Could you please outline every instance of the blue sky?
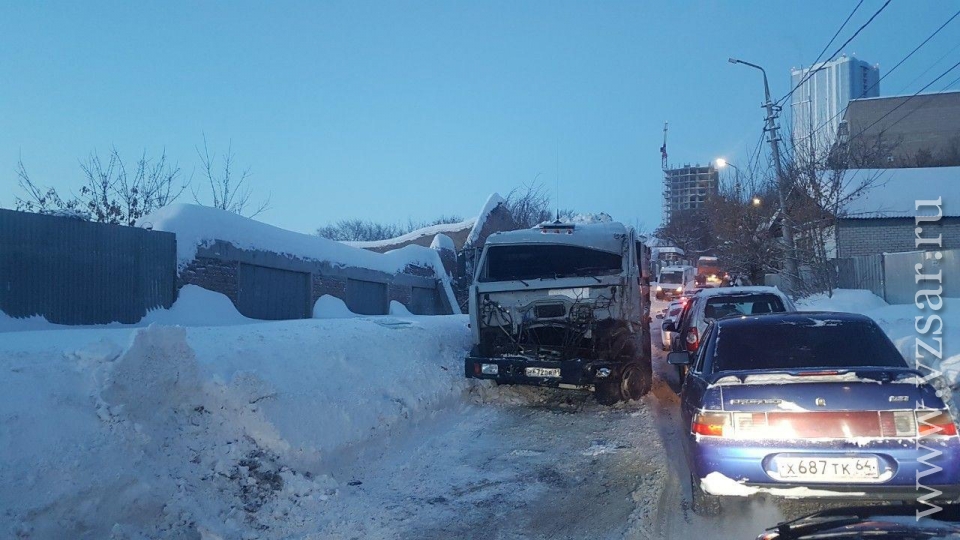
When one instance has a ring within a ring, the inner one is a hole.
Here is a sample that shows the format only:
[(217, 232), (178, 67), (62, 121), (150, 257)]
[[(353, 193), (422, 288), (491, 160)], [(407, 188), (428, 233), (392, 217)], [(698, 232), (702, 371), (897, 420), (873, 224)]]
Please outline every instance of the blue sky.
[[(622, 221), (652, 229), (660, 222), (660, 147), (664, 120), (671, 122), (668, 147), (671, 163), (705, 163), (721, 155), (743, 168), (760, 135), (762, 88), (759, 72), (726, 62), (733, 55), (767, 67), (776, 97), (789, 91), (789, 68), (811, 63), (857, 2), (572, 2), (552, 1), (482, 2), (2, 2), (0, 12), (0, 205), (11, 208), (17, 192), (15, 166), (20, 155), (35, 181), (68, 190), (80, 184), (79, 160), (95, 149), (105, 154), (114, 145), (130, 160), (144, 150), (154, 156), (164, 149), (189, 175), (199, 167), (195, 149), (205, 133), (212, 150), (222, 153), (231, 141), (238, 164), (250, 167), (255, 199), (270, 196), (270, 208), (258, 219), (305, 233), (336, 219), (356, 217), (391, 222), (475, 214), (492, 191), (503, 193), (538, 176), (553, 193), (559, 153), (559, 206), (585, 212), (607, 212)], [(845, 51), (880, 66), (881, 76), (960, 7), (952, 2), (895, 0)], [(911, 86), (912, 81), (960, 42), (960, 17), (881, 84), (881, 96), (915, 91), (959, 59), (957, 49)], [(883, 4), (866, 0), (830, 52)], [(941, 89), (959, 70), (930, 89)]]

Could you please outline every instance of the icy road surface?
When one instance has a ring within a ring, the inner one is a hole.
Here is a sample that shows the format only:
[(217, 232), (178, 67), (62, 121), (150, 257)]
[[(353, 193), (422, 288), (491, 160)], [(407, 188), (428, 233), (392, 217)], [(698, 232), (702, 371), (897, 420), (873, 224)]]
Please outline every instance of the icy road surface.
[[(408, 432), (404, 437), (371, 442), (331, 473), (343, 487), (324, 510), (322, 533), (337, 538), (588, 538), (684, 538), (697, 533), (713, 538), (753, 538), (766, 527), (784, 519), (821, 508), (821, 504), (792, 501), (738, 501), (725, 505), (723, 515), (710, 518), (697, 517), (689, 509), (689, 474), (683, 461), (680, 441), (676, 369), (665, 364), (665, 353), (654, 350), (657, 379), (653, 392), (642, 401), (610, 407), (599, 406), (589, 393), (518, 387), (499, 387), (477, 394), (477, 404), (444, 414)], [(659, 326), (654, 320), (655, 344)]]

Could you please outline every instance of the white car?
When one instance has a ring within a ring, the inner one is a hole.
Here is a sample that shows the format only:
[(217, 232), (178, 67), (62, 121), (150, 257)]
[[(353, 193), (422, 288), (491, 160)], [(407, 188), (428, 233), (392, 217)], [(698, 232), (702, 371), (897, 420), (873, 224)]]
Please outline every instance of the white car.
[(681, 299), (670, 303), (663, 313), (658, 315), (658, 318), (663, 319), (661, 326), (661, 343), (662, 350), (666, 351), (670, 350), (671, 345), (675, 332), (670, 331), (663, 329), (667, 322), (671, 322), (675, 325), (678, 318), (682, 311), (683, 307), (687, 299)]

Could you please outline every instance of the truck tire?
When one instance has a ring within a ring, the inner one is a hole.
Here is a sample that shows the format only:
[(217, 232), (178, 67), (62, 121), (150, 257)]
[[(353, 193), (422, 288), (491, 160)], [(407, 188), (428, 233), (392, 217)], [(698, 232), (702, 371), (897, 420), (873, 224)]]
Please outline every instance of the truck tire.
[(719, 515), (721, 510), (720, 497), (707, 493), (701, 488), (699, 480), (691, 473), (690, 479), (692, 500), (691, 503), (691, 509), (696, 515), (703, 516), (714, 516)]
[(639, 400), (650, 390), (652, 381), (652, 375), (649, 369), (644, 369), (644, 364), (641, 362), (631, 362), (622, 368), (620, 379), (620, 396), (624, 401)]

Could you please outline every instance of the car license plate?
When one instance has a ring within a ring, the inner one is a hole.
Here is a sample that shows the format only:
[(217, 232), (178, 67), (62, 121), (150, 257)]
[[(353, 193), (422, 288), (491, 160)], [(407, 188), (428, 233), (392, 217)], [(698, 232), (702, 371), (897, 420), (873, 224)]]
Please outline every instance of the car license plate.
[(797, 480), (832, 483), (852, 481), (870, 481), (879, 479), (879, 463), (876, 457), (849, 458), (845, 457), (787, 457), (783, 456), (776, 458), (777, 471), (776, 476), (783, 480)]
[(524, 374), (528, 377), (553, 378), (560, 378), (560, 368), (527, 367)]

